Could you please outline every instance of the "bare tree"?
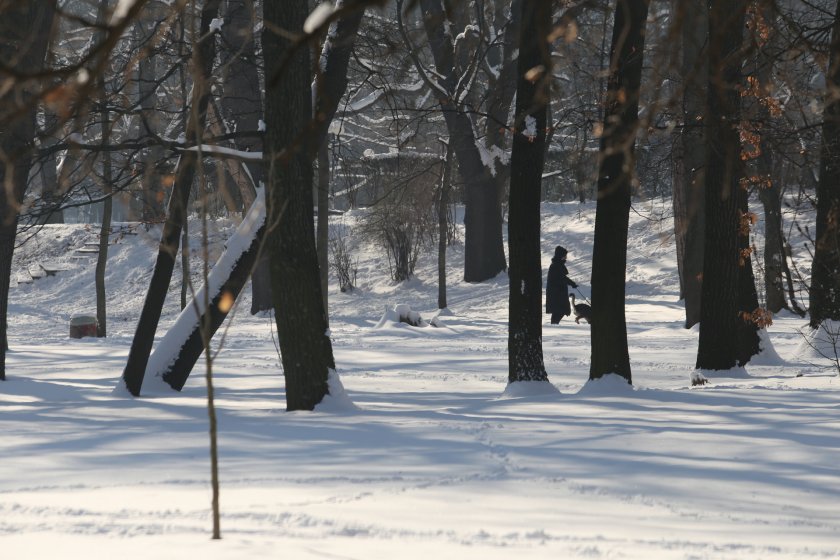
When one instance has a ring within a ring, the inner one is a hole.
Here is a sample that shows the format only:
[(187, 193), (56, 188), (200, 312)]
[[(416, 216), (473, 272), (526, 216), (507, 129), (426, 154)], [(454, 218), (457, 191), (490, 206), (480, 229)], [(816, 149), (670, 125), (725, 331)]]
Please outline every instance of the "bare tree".
[(618, 0), (614, 19), (603, 131), (601, 142), (592, 277), (592, 342), (590, 380), (612, 373), (619, 375), (632, 382), (628, 348), (625, 313), (625, 288), (627, 239), (633, 178), (635, 141), (638, 125), (638, 112), (648, 0)]

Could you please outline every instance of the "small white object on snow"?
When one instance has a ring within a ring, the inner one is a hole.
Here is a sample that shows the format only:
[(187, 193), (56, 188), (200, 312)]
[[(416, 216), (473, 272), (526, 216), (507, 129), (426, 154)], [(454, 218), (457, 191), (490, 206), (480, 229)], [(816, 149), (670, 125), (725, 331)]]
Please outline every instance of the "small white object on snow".
[(548, 381), (517, 381), (507, 385), (501, 397), (502, 398), (517, 398), (554, 395), (561, 393), (555, 386)]
[(358, 406), (353, 403), (346, 391), (337, 372), (331, 369), (328, 375), (328, 390), (329, 392), (315, 408), (315, 412), (327, 412), (331, 413), (344, 412), (351, 412), (360, 410)]
[(589, 397), (596, 396), (626, 396), (634, 391), (633, 386), (623, 377), (614, 373), (609, 373), (597, 379), (587, 381), (582, 387), (577, 394), (580, 396), (585, 396)]
[(381, 328), (387, 326), (394, 326), (400, 323), (404, 323), (416, 327), (426, 327), (430, 325), (423, 320), (419, 312), (412, 310), (410, 306), (406, 304), (399, 304), (391, 308), (386, 305), (383, 316), (374, 328)]

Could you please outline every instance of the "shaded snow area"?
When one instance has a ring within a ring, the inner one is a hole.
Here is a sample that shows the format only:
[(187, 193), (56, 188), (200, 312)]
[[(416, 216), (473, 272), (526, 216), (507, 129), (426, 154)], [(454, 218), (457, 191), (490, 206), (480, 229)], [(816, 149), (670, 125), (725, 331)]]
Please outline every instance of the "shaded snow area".
[[(567, 319), (552, 327), (544, 315), (543, 344), (550, 384), (507, 384), (507, 276), (480, 284), (462, 283), (463, 246), (449, 251), (448, 311), (437, 315), (436, 255), (421, 256), (415, 278), (397, 286), (389, 280), (386, 254), (352, 235), (362, 212), (333, 217), (332, 228), (342, 228), (358, 268), (356, 291), (341, 294), (334, 279), (330, 285), (330, 330), (338, 369), (329, 378), (332, 395), (313, 412), (285, 413), (285, 390), (270, 317), (249, 317), (249, 289), (239, 306), (214, 365), (219, 434), (223, 541), (211, 541), (209, 457), (203, 367), (194, 373), (181, 393), (161, 392), (137, 400), (112, 392), (122, 371), (157, 249), (158, 232), (142, 230), (113, 239), (108, 271), (109, 338), (69, 340), (69, 317), (94, 311), (94, 259), (79, 250), (92, 234), (80, 226), (47, 226), (17, 252), (15, 275), (27, 280), (26, 267), (52, 260), (67, 270), (11, 289), (9, 378), (0, 384), (0, 548), (4, 559), (378, 559), (504, 560), (519, 559), (819, 559), (840, 557), (840, 380), (828, 362), (801, 351), (803, 318), (778, 316), (765, 337), (777, 354), (736, 372), (703, 372), (710, 383), (691, 388), (698, 332), (684, 329), (669, 221), (647, 219), (667, 207), (639, 205), (631, 216), (627, 316), (634, 387), (611, 375), (588, 384), (590, 327)], [(569, 275), (589, 298), (594, 204), (544, 204), (542, 247), (544, 275), (557, 244), (569, 248)], [(176, 270), (157, 340), (173, 325), (179, 311), (180, 270)], [(213, 223), (211, 261), (215, 262), (236, 225), (233, 220)], [(393, 319), (408, 308), (428, 320), (440, 316), (442, 326), (412, 327)], [(193, 240), (193, 270), (201, 271), (198, 237)]]

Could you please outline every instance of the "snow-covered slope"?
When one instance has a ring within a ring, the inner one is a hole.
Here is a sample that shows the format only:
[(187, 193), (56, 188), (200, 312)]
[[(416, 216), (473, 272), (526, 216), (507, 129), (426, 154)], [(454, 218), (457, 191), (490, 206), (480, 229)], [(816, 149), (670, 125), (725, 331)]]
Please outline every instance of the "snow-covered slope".
[[(111, 250), (108, 275), (109, 339), (67, 339), (69, 316), (94, 312), (93, 263), (71, 258), (88, 233), (78, 226), (48, 226), (20, 250), (15, 267), (56, 260), (71, 270), (11, 289), (9, 380), (0, 384), (0, 547), (4, 558), (337, 558), (460, 559), (563, 558), (798, 559), (840, 557), (840, 399), (837, 375), (817, 360), (799, 361), (801, 319), (784, 315), (770, 329), (770, 341), (784, 362), (749, 367), (740, 377), (717, 377), (700, 389), (689, 388), (698, 332), (683, 329), (669, 221), (648, 220), (667, 208), (649, 203), (632, 216), (628, 279), (627, 315), (634, 388), (611, 379), (588, 384), (589, 328), (570, 321), (544, 326), (544, 355), (550, 379), (559, 392), (505, 391), (507, 376), (507, 278), (503, 275), (479, 285), (461, 283), (462, 247), (449, 253), (449, 310), (436, 327), (416, 327), (390, 322), (376, 329), (386, 307), (407, 304), (427, 320), (436, 314), (436, 256), (421, 257), (415, 279), (397, 286), (388, 279), (385, 254), (351, 236), (359, 211), (334, 219), (333, 228), (349, 228), (351, 247), (359, 262), (358, 291), (343, 294), (330, 285), (330, 324), (338, 369), (353, 406), (329, 406), (313, 413), (285, 413), (283, 380), (270, 317), (247, 317), (248, 301), (241, 302), (215, 364), (221, 459), (222, 542), (210, 542), (209, 475), (203, 371), (196, 371), (183, 392), (134, 400), (111, 393), (121, 372), (158, 245), (155, 231), (124, 236)], [(543, 265), (546, 270), (556, 244), (570, 248), (569, 273), (588, 297), (594, 205), (548, 204), (543, 207)], [(180, 272), (176, 274), (158, 337), (177, 316)], [(214, 223), (213, 259), (233, 223)], [(200, 253), (194, 252), (193, 269), (199, 271)]]

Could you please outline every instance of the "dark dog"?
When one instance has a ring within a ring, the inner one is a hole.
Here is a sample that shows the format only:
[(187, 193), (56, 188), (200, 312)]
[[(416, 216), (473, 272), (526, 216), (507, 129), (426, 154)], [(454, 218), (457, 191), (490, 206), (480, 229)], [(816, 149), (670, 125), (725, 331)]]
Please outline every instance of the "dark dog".
[(592, 311), (590, 305), (583, 303), (579, 304), (575, 302), (575, 294), (570, 294), (573, 312), (575, 316), (575, 322), (579, 324), (580, 320), (582, 319), (591, 324), (591, 315)]

